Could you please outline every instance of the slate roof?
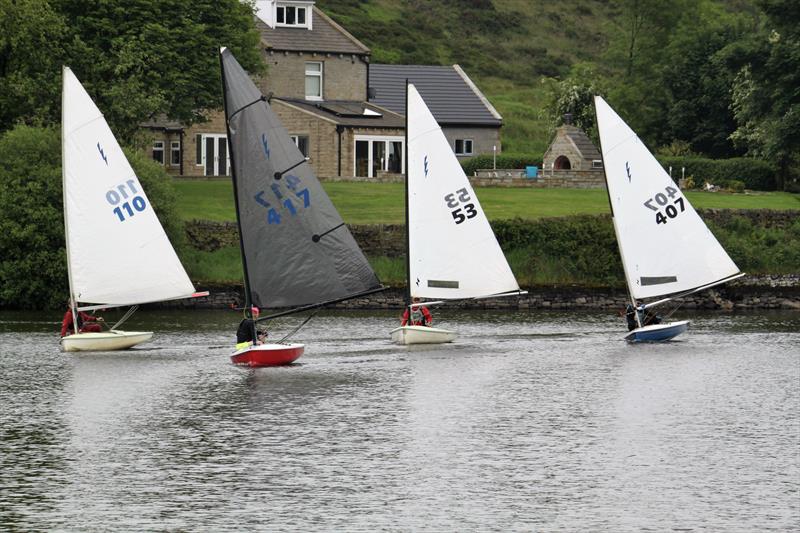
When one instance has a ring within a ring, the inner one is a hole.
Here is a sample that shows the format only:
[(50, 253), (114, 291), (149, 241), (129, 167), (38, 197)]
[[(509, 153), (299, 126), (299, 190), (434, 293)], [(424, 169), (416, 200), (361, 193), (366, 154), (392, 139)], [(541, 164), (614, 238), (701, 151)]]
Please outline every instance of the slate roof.
[(602, 159), (601, 153), (592, 142), (585, 132), (573, 125), (563, 125), (564, 134), (573, 142), (583, 157), (588, 160), (597, 160)]
[[(332, 121), (343, 126), (358, 127), (397, 128), (405, 128), (405, 118), (401, 115), (375, 105), (371, 103), (356, 101), (330, 100), (319, 102), (313, 102), (300, 99), (275, 98), (275, 100), (297, 107), (318, 117)], [(365, 116), (363, 112), (365, 108), (380, 115)]]
[(369, 101), (401, 114), (405, 114), (405, 79), (414, 84), (439, 124), (444, 125), (465, 125), (498, 126), (502, 125), (502, 118), (459, 66), (397, 65), (371, 64), (369, 68), (369, 85), (376, 93)]
[(297, 27), (279, 27), (271, 28), (256, 16), (256, 26), (260, 33), (262, 42), (267, 50), (284, 51), (334, 53), (369, 55), (370, 49), (368, 48), (315, 6), (313, 8), (312, 29)]

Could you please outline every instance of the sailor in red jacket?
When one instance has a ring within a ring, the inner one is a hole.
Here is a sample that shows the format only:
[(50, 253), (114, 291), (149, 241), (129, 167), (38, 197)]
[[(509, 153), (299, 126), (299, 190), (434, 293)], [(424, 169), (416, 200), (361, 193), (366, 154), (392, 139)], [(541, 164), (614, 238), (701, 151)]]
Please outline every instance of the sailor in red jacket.
[[(102, 332), (102, 326), (97, 322), (103, 322), (103, 318), (94, 316), (78, 310), (78, 329), (79, 333), (94, 332)], [(67, 305), (67, 310), (62, 320), (61, 337), (68, 336), (74, 332), (73, 316), (72, 309), (69, 303)]]
[[(423, 305), (412, 305), (410, 310), (406, 307), (401, 320), (401, 326), (411, 325), (414, 326), (430, 326), (432, 321), (432, 316), (427, 307)], [(412, 304), (416, 304), (419, 303), (419, 298), (412, 298)]]

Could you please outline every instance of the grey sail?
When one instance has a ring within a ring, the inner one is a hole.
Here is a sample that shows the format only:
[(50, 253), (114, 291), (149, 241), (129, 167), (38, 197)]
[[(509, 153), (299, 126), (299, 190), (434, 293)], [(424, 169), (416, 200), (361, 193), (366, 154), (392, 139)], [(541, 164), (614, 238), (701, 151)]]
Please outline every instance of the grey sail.
[(317, 179), (313, 171), (247, 73), (227, 49), (222, 49), (221, 59), (233, 178), (241, 236), (246, 288), (251, 304), (261, 307), (296, 307), (344, 299), (381, 287), (380, 283), (354, 239)]

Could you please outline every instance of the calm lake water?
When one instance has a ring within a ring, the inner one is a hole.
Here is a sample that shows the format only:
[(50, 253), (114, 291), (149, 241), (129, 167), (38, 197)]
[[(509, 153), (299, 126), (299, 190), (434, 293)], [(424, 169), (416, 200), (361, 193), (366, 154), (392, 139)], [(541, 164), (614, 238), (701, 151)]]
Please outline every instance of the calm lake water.
[[(240, 531), (244, 530), (429, 531), (787, 531), (800, 529), (800, 312), (679, 315), (694, 320), (689, 333), (668, 344), (630, 346), (621, 340), (623, 322), (609, 313), (459, 313), (439, 310), (435, 316), (462, 335), (456, 344), (416, 348), (395, 347), (387, 341), (397, 313), (331, 313), (316, 317), (296, 337), (307, 344), (305, 355), (292, 367), (248, 370), (228, 363), (238, 316), (231, 312), (139, 312), (125, 329), (156, 329), (155, 341), (125, 352), (76, 355), (58, 351), (59, 314), (0, 313), (0, 530)], [(276, 332), (300, 323), (294, 316), (275, 323)]]

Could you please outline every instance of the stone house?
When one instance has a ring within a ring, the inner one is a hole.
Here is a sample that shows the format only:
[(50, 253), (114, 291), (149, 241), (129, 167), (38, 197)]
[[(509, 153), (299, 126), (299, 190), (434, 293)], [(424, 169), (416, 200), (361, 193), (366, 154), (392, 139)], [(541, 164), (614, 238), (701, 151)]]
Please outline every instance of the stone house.
[[(257, 0), (255, 25), (259, 31), (267, 69), (266, 76), (255, 81), (265, 95), (273, 95), (270, 104), (302, 152), (307, 155), (320, 178), (340, 179), (373, 178), (404, 173), (404, 110), (382, 105), (383, 101), (369, 98), (371, 83), (370, 50), (314, 5), (314, 0)], [(181, 176), (225, 176), (230, 174), (230, 162), (223, 111), (209, 113), (207, 122), (187, 127), (160, 119), (142, 125), (152, 133), (151, 157), (164, 164), (170, 174)], [(454, 149), (466, 154), (483, 152), (490, 143), (499, 147), (499, 130), (502, 120), (482, 95), (486, 111), (476, 129), (459, 132), (456, 128), (469, 126), (469, 119), (460, 121), (452, 109), (441, 117), (452, 131)], [(475, 96), (481, 93), (458, 67), (440, 67), (451, 71), (445, 82), (435, 84), (435, 89), (463, 93), (466, 86)], [(424, 98), (432, 97), (419, 87)], [(494, 133), (485, 134), (484, 130), (494, 129)]]

